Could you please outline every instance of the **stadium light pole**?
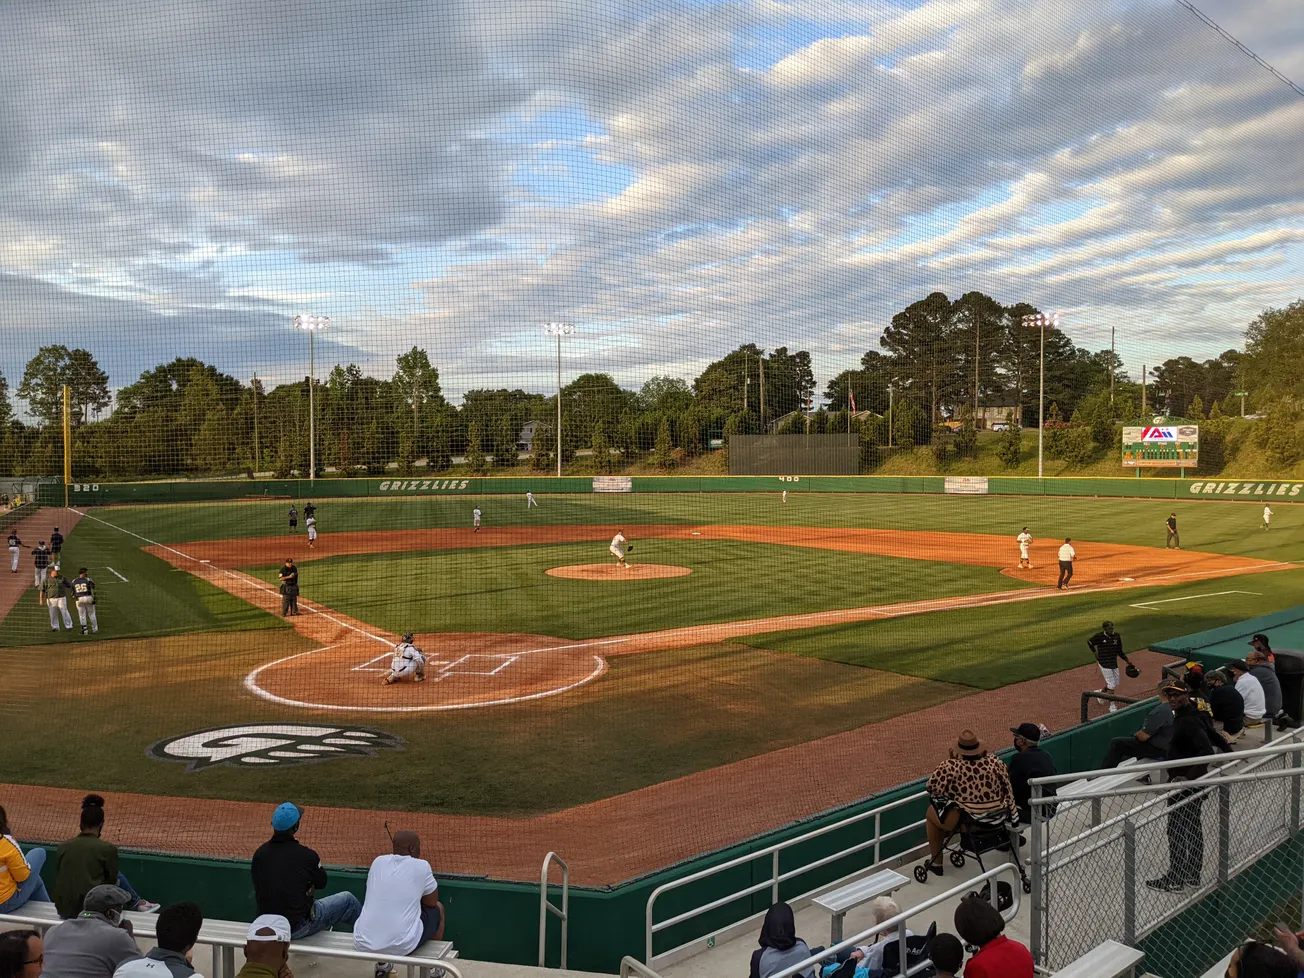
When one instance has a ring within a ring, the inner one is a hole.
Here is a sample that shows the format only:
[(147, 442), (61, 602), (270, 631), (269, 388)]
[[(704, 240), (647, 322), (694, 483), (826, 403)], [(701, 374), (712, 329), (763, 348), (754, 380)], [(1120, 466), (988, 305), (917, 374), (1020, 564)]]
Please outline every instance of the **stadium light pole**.
[(1038, 479), (1044, 478), (1044, 423), (1045, 365), (1045, 336), (1047, 328), (1057, 328), (1060, 320), (1059, 312), (1049, 316), (1041, 313), (1022, 316), (1022, 324), (1026, 327), (1038, 328), (1040, 335), (1040, 367), (1038, 427)]
[(562, 473), (562, 396), (561, 373), (561, 344), (562, 336), (574, 334), (576, 324), (568, 322), (552, 322), (545, 325), (545, 334), (556, 336), (557, 344), (557, 415), (555, 445), (557, 464), (557, 475), (560, 479)]
[(315, 380), (314, 339), (315, 333), (330, 327), (330, 317), (315, 315), (296, 315), (293, 320), (294, 327), (308, 333), (309, 339), (310, 368), (309, 375), (310, 445), (310, 483), (315, 483), (315, 400), (314, 396)]

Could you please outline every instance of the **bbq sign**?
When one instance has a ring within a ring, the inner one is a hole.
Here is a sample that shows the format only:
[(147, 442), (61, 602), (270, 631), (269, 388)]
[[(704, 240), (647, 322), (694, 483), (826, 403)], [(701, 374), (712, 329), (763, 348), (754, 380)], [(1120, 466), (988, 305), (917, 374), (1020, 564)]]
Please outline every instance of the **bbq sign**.
[(1198, 466), (1198, 451), (1199, 429), (1197, 425), (1173, 426), (1124, 427), (1122, 441), (1122, 466), (1129, 468), (1194, 468)]

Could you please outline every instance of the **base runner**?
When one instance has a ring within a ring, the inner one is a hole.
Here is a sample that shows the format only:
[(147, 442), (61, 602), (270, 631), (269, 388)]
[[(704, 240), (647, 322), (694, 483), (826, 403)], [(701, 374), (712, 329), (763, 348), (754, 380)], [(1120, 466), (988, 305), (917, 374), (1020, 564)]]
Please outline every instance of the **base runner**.
[(632, 546), (627, 544), (626, 538), (623, 534), (623, 530), (618, 530), (611, 542), (609, 548), (609, 553), (613, 556), (617, 558), (618, 566), (627, 567), (626, 558), (626, 549), (632, 550)]
[[(1106, 621), (1102, 623), (1101, 631), (1092, 636), (1087, 643), (1097, 662), (1106, 685), (1097, 692), (1115, 693), (1119, 684), (1118, 660), (1122, 659), (1131, 669), (1133, 665), (1123, 650), (1123, 642), (1112, 621)], [(1110, 702), (1109, 712), (1116, 712), (1118, 707), (1117, 702)]]
[(1016, 539), (1018, 544), (1020, 553), (1019, 566), (1020, 569), (1031, 569), (1030, 556), (1030, 547), (1033, 542), (1033, 538), (1030, 533), (1026, 525)]
[(413, 682), (421, 682), (425, 679), (424, 675), (426, 660), (423, 652), (413, 644), (413, 633), (404, 633), (400, 642), (394, 648), (389, 672), (382, 680), (383, 685), (391, 685), (410, 677)]

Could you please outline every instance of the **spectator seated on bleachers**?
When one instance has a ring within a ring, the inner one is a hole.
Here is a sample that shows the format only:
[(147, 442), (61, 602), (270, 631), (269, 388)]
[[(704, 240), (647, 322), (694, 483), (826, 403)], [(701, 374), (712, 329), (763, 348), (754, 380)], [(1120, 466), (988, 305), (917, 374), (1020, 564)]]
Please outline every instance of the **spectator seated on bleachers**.
[[(407, 956), (427, 940), (442, 940), (445, 923), (443, 907), (438, 898), (438, 885), (429, 862), (420, 858), (421, 842), (416, 832), (402, 829), (392, 837), (392, 854), (378, 856), (370, 866), (362, 910), (354, 926), (354, 944), (360, 950)], [(380, 961), (375, 968), (377, 978), (381, 978), (393, 971), (393, 966)]]
[[(1052, 776), (1058, 773), (1052, 757), (1039, 745), (1043, 730), (1037, 723), (1025, 722), (1013, 728), (1015, 753), (1008, 762), (1009, 775), (1020, 823), (1031, 824), (1031, 811), (1030, 807), (1031, 789), (1028, 783), (1030, 779)], [(1055, 785), (1045, 785), (1042, 794), (1055, 795)], [(1047, 808), (1042, 811), (1043, 816), (1053, 814), (1054, 808)]]
[(344, 892), (315, 900), (314, 892), (327, 886), (327, 875), (316, 852), (300, 843), (295, 837), (301, 821), (301, 809), (287, 801), (276, 808), (271, 820), (274, 835), (255, 852), (250, 865), (258, 912), (263, 915), (281, 916), (289, 921), (293, 939), (298, 940), (341, 924), (351, 924), (358, 919), (362, 905), (352, 893)]
[(1215, 726), (1219, 728), (1226, 740), (1233, 742), (1239, 740), (1244, 731), (1244, 700), (1232, 683), (1227, 673), (1220, 669), (1210, 672), (1206, 679), (1206, 692)]
[(926, 788), (931, 801), (926, 813), (926, 831), (930, 853), (928, 870), (935, 875), (942, 876), (942, 854), (947, 841), (957, 831), (963, 817), (986, 821), (1002, 818), (1013, 823), (1018, 817), (1009, 770), (995, 755), (989, 754), (972, 730), (963, 730), (948, 758), (930, 776)]
[[(856, 967), (844, 969), (837, 968), (823, 969), (831, 975), (845, 976), (863, 969), (872, 975), (883, 970), (884, 952), (889, 944), (894, 945), (898, 943), (898, 933), (895, 929), (878, 935), (873, 944), (859, 946), (838, 954), (836, 964), (841, 965), (853, 961)], [(868, 908), (874, 925), (878, 925), (901, 914), (900, 906), (891, 897), (879, 897), (869, 903)], [(906, 929), (907, 938), (914, 937), (913, 932)]]
[(1172, 733), (1173, 711), (1165, 695), (1161, 690), (1158, 704), (1148, 712), (1141, 728), (1132, 737), (1116, 738), (1112, 739), (1101, 763), (1102, 769), (1115, 768), (1123, 759), (1132, 758), (1147, 761), (1164, 759)]
[(955, 912), (954, 925), (961, 939), (977, 950), (964, 967), (964, 978), (1034, 978), (1033, 959), (1027, 947), (1004, 936), (1005, 923), (999, 912), (988, 902), (975, 894), (964, 897)]
[(1249, 674), (1258, 680), (1264, 691), (1265, 707), (1265, 716), (1270, 718), (1277, 727), (1293, 727), (1296, 721), (1284, 711), (1283, 691), (1274, 666), (1269, 660), (1267, 652), (1256, 649), (1248, 654), (1246, 661), (1249, 668)]
[(11, 831), (4, 808), (0, 806), (0, 913), (13, 913), (30, 900), (49, 903), (50, 899), (40, 874), (46, 859), (45, 849), (34, 847), (25, 857)]
[(1226, 969), (1227, 978), (1297, 978), (1300, 970), (1287, 954), (1273, 946), (1255, 941), (1248, 941), (1234, 951)]
[(291, 939), (291, 925), (284, 916), (272, 914), (259, 915), (249, 926), (244, 950), (245, 962), (235, 978), (293, 978), (288, 963), (289, 947)]
[[(750, 965), (750, 978), (767, 978), (794, 964), (822, 951), (824, 946), (811, 949), (805, 941), (796, 936), (795, 919), (792, 909), (788, 904), (781, 902), (772, 905), (767, 912), (758, 942), (760, 946), (752, 955)], [(802, 978), (816, 978), (817, 968), (813, 966), (801, 974)]]
[(102, 884), (94, 887), (86, 895), (81, 913), (74, 918), (65, 920), (50, 929), (45, 938), (43, 978), (111, 978), (122, 963), (143, 957), (135, 941), (130, 923), (121, 916), (134, 902), (128, 892), (116, 885)]
[(0, 978), (40, 978), (43, 966), (43, 941), (39, 932), (29, 929), (0, 932)]
[(962, 942), (954, 935), (947, 933), (942, 933), (935, 936), (930, 949), (930, 957), (936, 972), (936, 978), (955, 978), (959, 975), (961, 966), (964, 959), (964, 948)]
[(1261, 726), (1266, 712), (1266, 696), (1262, 685), (1258, 678), (1252, 675), (1245, 660), (1235, 660), (1228, 663), (1226, 668), (1243, 700), (1245, 725), (1250, 727)]
[(66, 919), (74, 917), (82, 911), (83, 903), (90, 890), (101, 885), (113, 885), (127, 892), (132, 899), (126, 909), (142, 912), (157, 911), (159, 904), (142, 899), (120, 871), (117, 847), (101, 838), (105, 819), (104, 799), (96, 793), (84, 796), (79, 823), (79, 835), (60, 844), (55, 850), (52, 898), (59, 916)]
[(156, 946), (143, 958), (130, 960), (117, 968), (113, 978), (203, 978), (192, 965), (193, 948), (197, 942), (204, 918), (200, 908), (196, 903), (186, 902), (168, 906), (161, 911), (156, 926)]

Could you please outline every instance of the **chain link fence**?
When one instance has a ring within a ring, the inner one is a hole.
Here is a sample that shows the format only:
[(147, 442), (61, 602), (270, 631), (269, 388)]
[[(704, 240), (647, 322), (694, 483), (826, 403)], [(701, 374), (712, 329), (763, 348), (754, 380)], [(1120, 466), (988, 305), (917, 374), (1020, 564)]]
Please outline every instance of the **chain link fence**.
[(1215, 757), (1206, 776), (1194, 781), (1168, 781), (1168, 770), (1188, 766), (1191, 761), (1136, 763), (1092, 775), (1062, 776), (1039, 781), (1056, 785), (1058, 798), (1034, 798), (1031, 839), (1033, 953), (1041, 967), (1058, 969), (1110, 938), (1147, 950), (1146, 969), (1169, 978), (1199, 974), (1247, 936), (1267, 930), (1280, 919), (1300, 928), (1304, 870), (1301, 858), (1301, 781), (1304, 777), (1304, 733), (1293, 731), (1264, 746)]

